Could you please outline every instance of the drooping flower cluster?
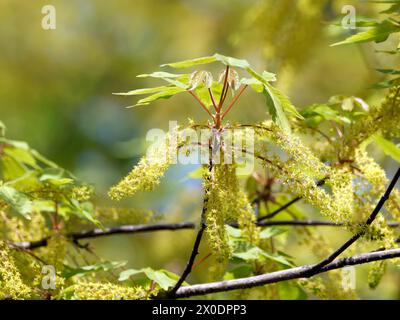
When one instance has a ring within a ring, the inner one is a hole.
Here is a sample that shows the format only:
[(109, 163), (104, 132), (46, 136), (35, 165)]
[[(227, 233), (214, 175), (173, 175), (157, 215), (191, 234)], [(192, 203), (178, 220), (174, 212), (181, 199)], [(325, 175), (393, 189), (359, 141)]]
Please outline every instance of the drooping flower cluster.
[(248, 241), (255, 244), (258, 240), (257, 236), (258, 232), (255, 222), (256, 220), (246, 195), (239, 187), (237, 178), (235, 165), (219, 164), (214, 166), (210, 173), (208, 170), (204, 175), (204, 185), (206, 201), (206, 208), (205, 215), (206, 229), (209, 239), (210, 246), (216, 254), (216, 257), (222, 261), (231, 256), (231, 249), (228, 242), (228, 237), (225, 228), (225, 223), (231, 221), (237, 221)]
[(21, 277), (20, 273), (15, 265), (14, 259), (10, 256), (10, 251), (7, 245), (4, 241), (0, 241), (0, 285), (1, 289), (0, 294), (0, 298), (2, 299), (6, 298), (19, 299), (29, 298), (31, 291), (29, 287), (25, 285)]
[(160, 183), (160, 179), (172, 163), (174, 156), (173, 154), (177, 152), (178, 147), (175, 139), (176, 137), (176, 132), (175, 132), (168, 135), (163, 141), (149, 149), (147, 153), (124, 179), (115, 186), (110, 189), (109, 194), (110, 197), (115, 200), (121, 200), (127, 197), (132, 196), (139, 191), (152, 191)]

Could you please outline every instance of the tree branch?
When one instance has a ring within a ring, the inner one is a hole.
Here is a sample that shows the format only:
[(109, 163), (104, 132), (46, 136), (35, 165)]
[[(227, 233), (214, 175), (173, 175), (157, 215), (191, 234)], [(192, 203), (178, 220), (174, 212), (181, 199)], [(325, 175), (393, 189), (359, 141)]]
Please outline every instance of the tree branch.
[[(165, 231), (186, 230), (195, 229), (195, 224), (191, 222), (184, 222), (180, 223), (161, 223), (151, 224), (129, 225), (124, 225), (116, 227), (101, 229), (95, 229), (74, 233), (67, 234), (66, 237), (74, 241), (85, 239), (101, 237), (119, 234), (129, 234), (158, 231)], [(261, 221), (256, 224), (261, 227), (282, 226), (305, 227), (321, 226), (334, 227), (340, 227), (345, 224), (339, 223), (335, 223), (330, 221), (312, 220), (277, 220), (273, 221)], [(12, 246), (24, 249), (35, 249), (41, 247), (46, 246), (48, 238), (45, 238), (37, 241), (30, 241), (13, 243)], [(388, 227), (400, 227), (400, 222), (388, 222)], [(231, 224), (231, 226), (235, 227), (239, 226), (236, 224)]]
[(392, 249), (390, 250), (380, 251), (362, 254), (337, 260), (326, 265), (319, 269), (315, 268), (316, 264), (298, 267), (250, 277), (225, 281), (186, 286), (180, 288), (176, 293), (174, 298), (183, 298), (220, 292), (224, 292), (239, 289), (244, 289), (289, 280), (309, 277), (332, 270), (342, 268), (346, 266), (358, 265), (376, 261), (390, 259), (400, 257), (400, 249)]

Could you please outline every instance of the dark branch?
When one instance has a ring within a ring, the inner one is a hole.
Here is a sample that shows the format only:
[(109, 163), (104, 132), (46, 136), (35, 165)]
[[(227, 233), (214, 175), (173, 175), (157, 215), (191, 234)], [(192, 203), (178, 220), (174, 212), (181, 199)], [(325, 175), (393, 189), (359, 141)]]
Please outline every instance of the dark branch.
[[(98, 228), (90, 230), (67, 234), (67, 238), (69, 238), (74, 241), (105, 236), (119, 234), (126, 234), (146, 232), (168, 230), (194, 229), (195, 227), (194, 223), (188, 222), (184, 222), (180, 223), (163, 223), (149, 224), (129, 225), (125, 225), (116, 227), (101, 229)], [(45, 238), (37, 241), (27, 242), (22, 242), (16, 243), (13, 245), (26, 249), (34, 249), (39, 247), (46, 246), (48, 238)]]
[(314, 265), (307, 265), (261, 275), (244, 278), (225, 281), (186, 286), (180, 288), (176, 293), (174, 298), (183, 298), (219, 292), (224, 292), (232, 290), (249, 288), (289, 280), (309, 277), (332, 270), (342, 268), (346, 266), (358, 265), (380, 260), (392, 259), (393, 258), (400, 257), (400, 249), (393, 249), (389, 250), (373, 252), (345, 258), (334, 261), (317, 270)]
[[(181, 223), (160, 223), (152, 224), (130, 225), (124, 225), (112, 228), (98, 229), (89, 230), (76, 233), (67, 234), (67, 238), (69, 238), (73, 241), (119, 234), (129, 234), (168, 230), (172, 231), (181, 230), (195, 229), (195, 224), (191, 222), (183, 222)], [(273, 221), (261, 221), (256, 224), (261, 227), (280, 226), (291, 226), (295, 227), (310, 226), (308, 227), (316, 226), (339, 227), (343, 226), (344, 224), (327, 221), (311, 220), (277, 220)], [(13, 246), (25, 249), (34, 249), (48, 245), (47, 244), (47, 238), (36, 241), (28, 242), (22, 242), (14, 243)], [(400, 226), (400, 222), (389, 222), (388, 227), (396, 227)], [(237, 224), (230, 224), (234, 227), (237, 227)]]

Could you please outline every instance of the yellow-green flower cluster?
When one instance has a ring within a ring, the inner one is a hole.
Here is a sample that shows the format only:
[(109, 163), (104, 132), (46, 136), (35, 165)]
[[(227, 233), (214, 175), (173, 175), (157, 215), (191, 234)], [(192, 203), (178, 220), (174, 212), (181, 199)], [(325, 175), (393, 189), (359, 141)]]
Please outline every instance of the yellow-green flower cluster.
[(109, 191), (109, 196), (115, 200), (121, 200), (127, 197), (132, 196), (139, 191), (152, 191), (160, 183), (160, 179), (169, 167), (174, 157), (172, 153), (176, 153), (177, 147), (172, 142), (176, 135), (173, 134), (168, 136), (165, 140), (152, 148), (150, 148), (146, 154), (126, 177)]
[[(274, 171), (277, 177), (285, 183), (290, 191), (300, 196), (315, 207), (320, 209), (321, 213), (334, 222), (349, 222), (353, 214), (353, 184), (351, 171), (345, 166), (334, 168), (329, 167), (317, 158), (306, 145), (305, 146), (299, 138), (293, 135), (285, 133), (274, 124), (266, 121), (258, 131), (258, 136), (263, 137), (267, 137), (284, 152), (284, 155), (280, 154), (276, 155), (272, 163), (268, 163)], [(320, 180), (324, 180), (326, 185), (330, 186), (332, 191), (332, 195), (317, 184)]]
[(372, 262), (372, 266), (368, 274), (368, 282), (369, 286), (371, 289), (375, 289), (379, 284), (382, 278), (385, 273), (387, 264), (387, 261), (383, 260), (381, 261)]
[(380, 106), (372, 107), (367, 116), (355, 122), (348, 133), (347, 141), (348, 141), (349, 150), (353, 150), (361, 145), (361, 143), (365, 141), (374, 134), (379, 133), (388, 138), (400, 138), (400, 110), (398, 106), (400, 101), (400, 86), (396, 86), (391, 88), (388, 95)]
[(81, 281), (66, 290), (73, 291), (73, 298), (81, 300), (138, 300), (149, 299), (150, 293), (141, 287), (126, 287), (113, 284), (109, 283), (99, 283), (87, 282)]
[[(381, 197), (385, 191), (386, 187), (389, 182), (386, 175), (385, 171), (381, 167), (374, 159), (369, 156), (364, 148), (358, 148), (355, 152), (355, 165), (359, 168), (363, 175), (363, 176), (371, 186), (370, 190), (368, 190), (368, 193), (364, 194), (364, 198), (370, 201), (372, 201), (374, 198)], [(393, 219), (400, 220), (400, 193), (398, 189), (394, 189), (385, 204), (385, 208), (391, 213)]]
[(236, 169), (235, 165), (229, 164), (219, 164), (214, 166), (212, 171), (204, 174), (204, 184), (206, 203), (205, 219), (207, 228), (206, 229), (209, 239), (211, 248), (216, 252), (216, 256), (222, 261), (231, 256), (231, 249), (228, 243), (228, 238), (225, 228), (225, 223), (229, 221), (238, 221), (239, 227), (243, 229), (243, 233), (249, 242), (256, 243), (258, 240), (258, 229), (255, 224), (256, 220), (245, 193), (239, 187), (236, 175)]
[(14, 259), (11, 257), (8, 246), (4, 241), (0, 241), (0, 299), (8, 298), (19, 299), (30, 298), (31, 290), (28, 286), (24, 284), (20, 273), (15, 265)]

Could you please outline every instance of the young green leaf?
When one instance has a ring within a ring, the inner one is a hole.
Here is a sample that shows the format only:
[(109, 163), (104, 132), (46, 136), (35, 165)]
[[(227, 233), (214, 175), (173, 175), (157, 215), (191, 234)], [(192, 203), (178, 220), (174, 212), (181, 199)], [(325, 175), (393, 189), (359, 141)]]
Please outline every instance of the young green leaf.
[(397, 146), (392, 142), (379, 135), (374, 135), (373, 139), (374, 141), (380, 148), (384, 153), (392, 158), (396, 161), (400, 163), (400, 148)]
[(396, 24), (389, 20), (385, 20), (368, 30), (356, 34), (349, 37), (343, 41), (335, 43), (330, 46), (335, 46), (344, 44), (348, 44), (361, 43), (373, 41), (377, 43), (385, 41), (391, 34), (396, 33), (400, 31), (400, 25)]
[(160, 66), (163, 67), (168, 66), (174, 68), (188, 68), (196, 65), (207, 64), (217, 61), (216, 57), (214, 56), (205, 56), (207, 57), (202, 57), (193, 59), (185, 60), (177, 62), (164, 64)]
[(162, 90), (154, 94), (140, 100), (133, 106), (127, 107), (129, 108), (137, 106), (141, 106), (148, 105), (152, 102), (156, 101), (160, 99), (167, 99), (175, 95), (186, 91), (187, 90), (182, 88), (176, 87), (171, 87), (173, 86), (169, 87), (166, 87)]
[(9, 186), (2, 184), (4, 185), (0, 185), (0, 199), (4, 200), (14, 211), (26, 218), (30, 220), (30, 214), (32, 211), (32, 203), (30, 199), (23, 193)]

